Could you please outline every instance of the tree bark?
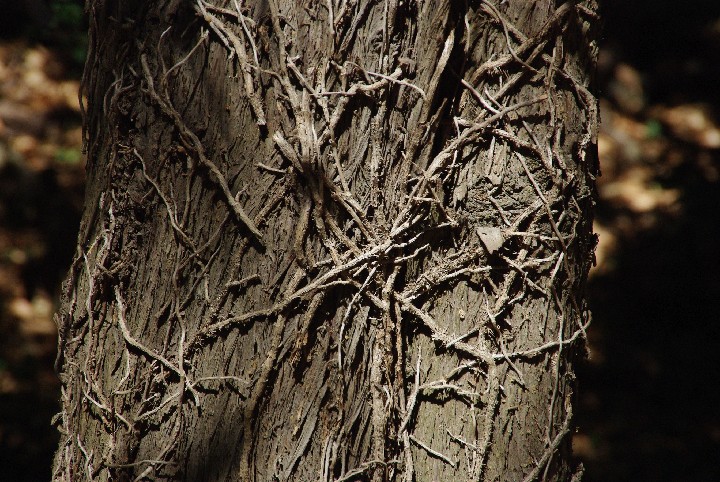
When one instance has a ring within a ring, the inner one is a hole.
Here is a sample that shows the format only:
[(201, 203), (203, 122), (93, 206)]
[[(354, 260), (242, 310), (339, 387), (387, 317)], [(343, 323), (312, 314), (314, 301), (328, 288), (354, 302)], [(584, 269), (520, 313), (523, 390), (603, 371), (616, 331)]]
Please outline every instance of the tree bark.
[(588, 314), (582, 294), (595, 243), (591, 229), (596, 153), (597, 107), (589, 82), (597, 55), (596, 1), (503, 0), (454, 2), (342, 0), (291, 2), (286, 0), (157, 2), (90, 0), (90, 59), (84, 77), (88, 188), (78, 247), (57, 320), (60, 332), (58, 367), (63, 381), (62, 410), (57, 419), (62, 438), (54, 463), (53, 480), (329, 481), (568, 480), (581, 472), (570, 456), (575, 360), (583, 355)]

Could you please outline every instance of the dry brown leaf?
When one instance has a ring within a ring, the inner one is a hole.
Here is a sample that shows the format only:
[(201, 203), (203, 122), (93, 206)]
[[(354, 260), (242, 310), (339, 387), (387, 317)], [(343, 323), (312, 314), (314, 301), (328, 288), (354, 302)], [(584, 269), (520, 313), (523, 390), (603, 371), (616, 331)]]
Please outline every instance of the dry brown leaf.
[(476, 231), (481, 241), (489, 254), (492, 254), (502, 246), (504, 239), (501, 230), (496, 227), (477, 227)]
[(720, 128), (715, 121), (709, 107), (703, 104), (686, 104), (673, 107), (660, 107), (655, 110), (655, 114), (661, 121), (665, 123), (672, 133), (683, 140), (697, 144), (702, 147), (711, 149), (720, 148)]
[(653, 174), (651, 170), (645, 167), (635, 167), (628, 170), (616, 180), (599, 186), (601, 197), (609, 202), (637, 213), (645, 213), (658, 209), (669, 208), (679, 200), (680, 192), (676, 189), (664, 189), (653, 182)]

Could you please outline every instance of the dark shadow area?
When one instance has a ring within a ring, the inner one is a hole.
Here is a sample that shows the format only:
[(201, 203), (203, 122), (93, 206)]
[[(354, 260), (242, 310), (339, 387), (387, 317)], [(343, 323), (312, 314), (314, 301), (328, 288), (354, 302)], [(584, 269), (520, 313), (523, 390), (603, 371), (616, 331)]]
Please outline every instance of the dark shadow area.
[(74, 76), (80, 76), (87, 53), (86, 42), (87, 23), (84, 14), (84, 2), (80, 0), (0, 0), (0, 40), (4, 41), (21, 39), (40, 44), (52, 49), (57, 57)]
[(28, 257), (21, 267), (20, 274), (26, 295), (31, 299), (40, 288), (50, 294), (56, 292), (70, 264), (75, 247), (80, 219), (75, 193), (69, 192), (58, 184), (57, 173), (52, 167), (38, 172), (27, 170), (16, 164), (9, 163), (0, 169), (0, 225), (15, 232), (32, 230), (39, 244), (42, 248), (38, 253)]
[(75, 248), (83, 193), (84, 171), (80, 132), (81, 118), (77, 99), (78, 81), (85, 55), (85, 29), (82, 25), (82, 1), (0, 0), (0, 481), (36, 482), (50, 480), (52, 460), (60, 435), (50, 421), (59, 410), (60, 385), (53, 367), (56, 349), (56, 328), (52, 319), (61, 282), (70, 264)]
[(593, 355), (578, 375), (581, 382), (580, 431), (575, 444), (587, 467), (585, 482), (650, 480), (664, 482), (720, 480), (720, 393), (715, 387), (720, 359), (720, 326), (716, 321), (720, 307), (720, 144), (717, 127), (720, 89), (720, 2), (709, 0), (683, 2), (641, 0), (630, 2), (611, 0), (604, 2), (605, 33), (599, 75), (603, 101), (603, 127), (600, 145), (602, 170), (597, 225), (604, 227), (615, 248), (589, 282), (589, 301), (595, 317), (590, 336)]
[(582, 430), (595, 439), (597, 460), (587, 460), (586, 481), (720, 481), (720, 412), (720, 393), (715, 389), (720, 365), (720, 325), (716, 320), (720, 307), (720, 216), (720, 185), (695, 182), (684, 200), (687, 215), (634, 238), (619, 250), (616, 269), (612, 274), (593, 279), (590, 285), (590, 301), (594, 316), (594, 336), (600, 361), (589, 365), (578, 374), (584, 389), (579, 421)]
[(603, 21), (603, 42), (604, 56), (612, 56), (621, 61), (630, 63), (643, 74), (650, 104), (682, 101), (720, 103), (720, 91), (717, 87), (720, 76), (720, 3), (716, 0), (693, 0), (682, 2), (667, 0), (605, 0), (600, 2)]
[(53, 369), (56, 347), (56, 337), (51, 319), (53, 300), (57, 295), (61, 281), (70, 264), (75, 247), (79, 222), (76, 194), (60, 186), (54, 168), (35, 172), (9, 162), (0, 171), (0, 236), (14, 238), (11, 248), (2, 243), (2, 266), (3, 284), (0, 288), (0, 427), (0, 480), (25, 481), (40, 481), (49, 479), (52, 456), (57, 446), (58, 434), (49, 421), (59, 410), (59, 384)]
[[(0, 480), (9, 481), (49, 481), (53, 455), (58, 443), (59, 436), (57, 430), (50, 425), (50, 420), (59, 410), (59, 387), (54, 380), (46, 379), (43, 387), (25, 390), (9, 394), (0, 394)], [(53, 360), (49, 358), (39, 360), (30, 356), (8, 367), (21, 381), (30, 384), (37, 384), (37, 377), (44, 377), (41, 373), (48, 366), (52, 366)]]

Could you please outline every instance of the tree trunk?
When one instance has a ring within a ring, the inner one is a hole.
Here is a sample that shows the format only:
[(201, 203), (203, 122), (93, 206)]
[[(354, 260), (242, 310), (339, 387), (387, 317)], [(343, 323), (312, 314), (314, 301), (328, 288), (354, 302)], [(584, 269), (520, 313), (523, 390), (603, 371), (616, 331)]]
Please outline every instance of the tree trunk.
[(591, 222), (596, 166), (596, 101), (588, 86), (597, 55), (596, 1), (504, 0), (455, 2), (342, 0), (292, 2), (285, 0), (160, 2), (93, 0), (89, 1), (90, 51), (83, 84), (88, 106), (85, 119), (89, 182), (76, 259), (67, 280), (58, 323), (60, 331), (58, 366), (64, 386), (58, 422), (62, 436), (54, 466), (53, 480), (324, 481), (569, 480), (580, 472), (570, 458), (575, 359), (583, 355), (588, 314), (582, 295), (594, 245)]

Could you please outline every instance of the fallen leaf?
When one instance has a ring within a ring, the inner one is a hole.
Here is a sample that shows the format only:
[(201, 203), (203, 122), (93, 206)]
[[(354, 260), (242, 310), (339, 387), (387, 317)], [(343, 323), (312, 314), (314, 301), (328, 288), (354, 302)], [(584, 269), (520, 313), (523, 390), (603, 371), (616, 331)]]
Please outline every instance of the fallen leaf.
[(500, 228), (494, 227), (477, 227), (476, 231), (481, 241), (489, 254), (492, 254), (502, 246), (504, 239)]

